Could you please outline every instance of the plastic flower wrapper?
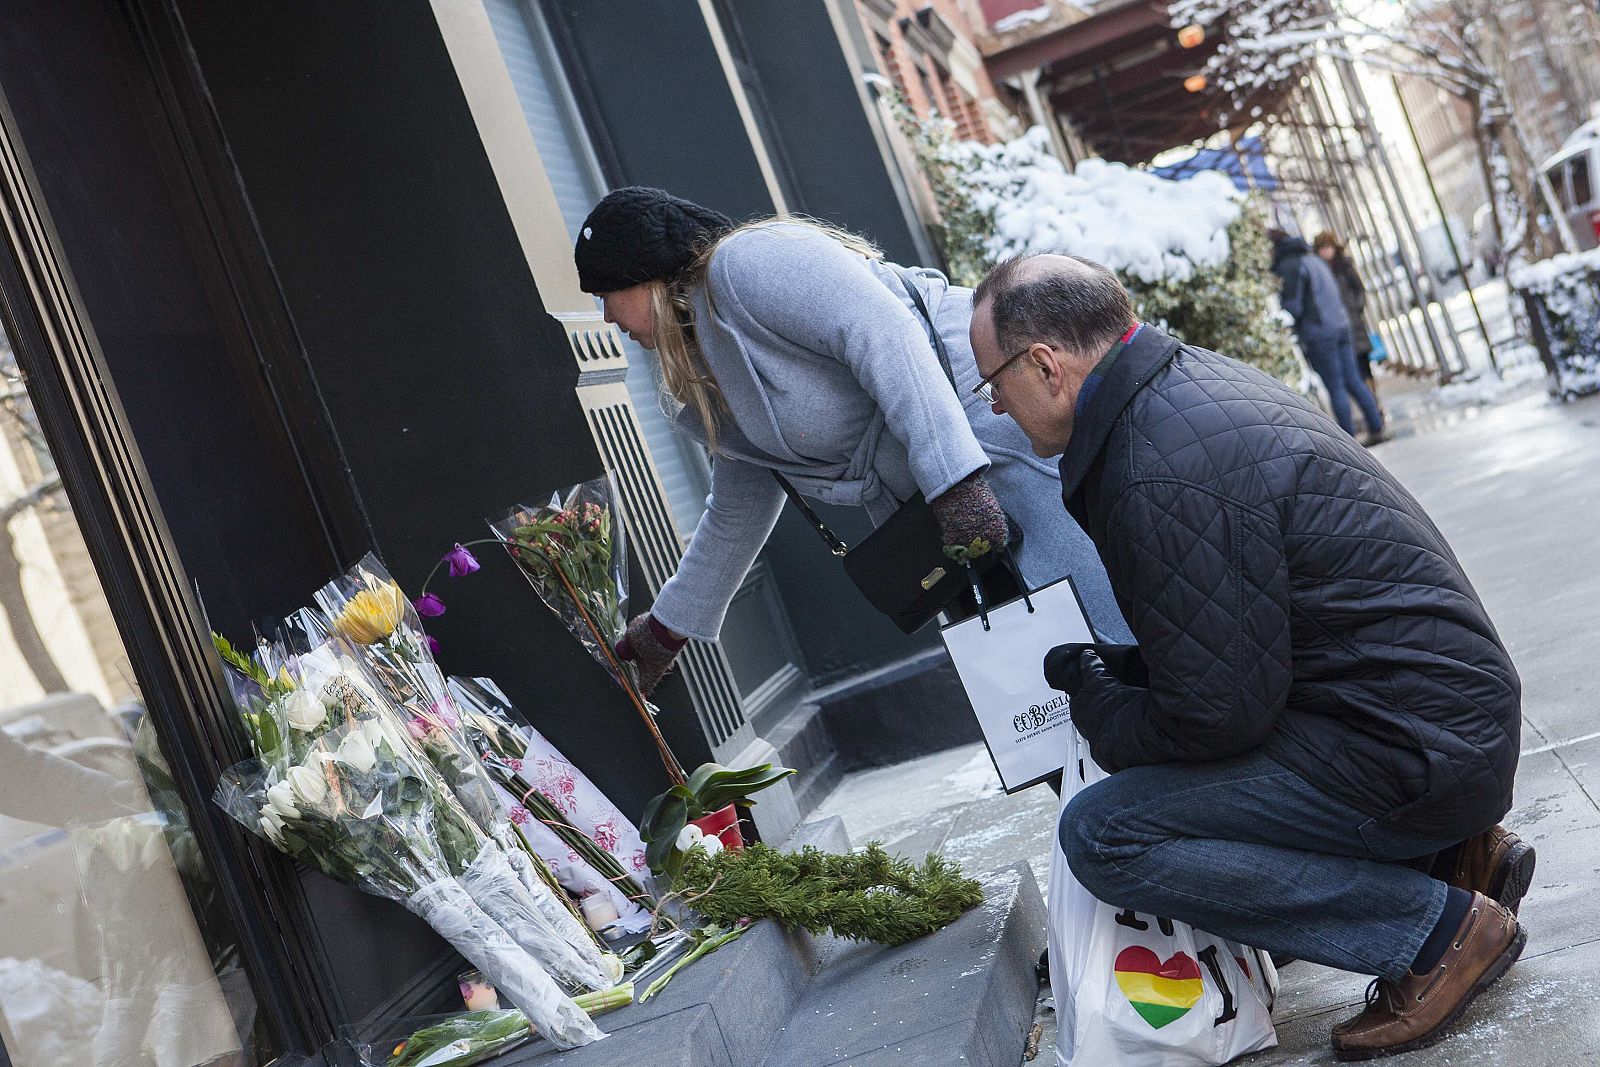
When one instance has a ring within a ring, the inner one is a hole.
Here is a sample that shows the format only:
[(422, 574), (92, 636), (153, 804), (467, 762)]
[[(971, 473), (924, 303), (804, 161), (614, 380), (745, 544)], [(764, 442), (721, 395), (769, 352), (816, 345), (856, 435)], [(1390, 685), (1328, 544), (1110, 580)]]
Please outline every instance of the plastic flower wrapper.
[(536, 730), (520, 718), (506, 694), (490, 679), (452, 677), (449, 681), (464, 732), (504, 792), (503, 799), (520, 831), (568, 891), (581, 898), (603, 893), (617, 913), (616, 925), (624, 932), (637, 933), (649, 928), (656, 902), (631, 870), (644, 870), (644, 846), (634, 825), (575, 767)]
[[(297, 658), (302, 694), (314, 694), (322, 706), (305, 717), (335, 723), (346, 733), (339, 752), (348, 751), (355, 767), (367, 763), (367, 745), (376, 753), (383, 746), (405, 760), (434, 787), (429, 800), (438, 810), (434, 821), (473, 837), (465, 862), (451, 867), (471, 896), (508, 931), (516, 942), (571, 988), (608, 988), (618, 976), (591, 933), (573, 911), (559, 885), (519, 873), (518, 866), (543, 869), (527, 854), (502, 814), (486, 774), (441, 727), (403, 718), (403, 712), (381, 688), (381, 676), (369, 676), (361, 648), (336, 641)], [(469, 813), (459, 801), (465, 796), (478, 809)], [(446, 767), (454, 771), (446, 781)]]
[[(398, 743), (373, 719), (329, 730), (311, 745), (305, 760), (281, 775), (253, 761), (230, 770), (219, 785), (216, 800), (235, 819), (288, 854), (351, 886), (399, 902), (424, 920), (479, 970), (553, 1042), (564, 1047), (589, 1043), (603, 1036), (535, 957), (468, 890), (464, 882), (490, 843), (443, 790), (429, 765), (404, 743)], [(564, 944), (548, 930), (547, 948), (558, 949)]]
[[(501, 847), (502, 857), (525, 888), (524, 903), (535, 909), (586, 961), (584, 985), (593, 988), (614, 970), (599, 939), (589, 930), (557, 880), (510, 823), (500, 805), (494, 785), (465, 737), (446, 682), (429, 651), (417, 611), (377, 558), (369, 554), (353, 568), (324, 586), (315, 596), (339, 657), (358, 666), (394, 707), (402, 722), (473, 822)], [(500, 861), (484, 859), (496, 868), (496, 886)]]
[(615, 654), (615, 646), (625, 633), (627, 605), (627, 539), (616, 485), (610, 474), (555, 492), (545, 506), (518, 506), (489, 524), (538, 595), (625, 690), (655, 742), (669, 777), (680, 785), (686, 778), (682, 767), (660, 731), (655, 710), (640, 692), (636, 667)]

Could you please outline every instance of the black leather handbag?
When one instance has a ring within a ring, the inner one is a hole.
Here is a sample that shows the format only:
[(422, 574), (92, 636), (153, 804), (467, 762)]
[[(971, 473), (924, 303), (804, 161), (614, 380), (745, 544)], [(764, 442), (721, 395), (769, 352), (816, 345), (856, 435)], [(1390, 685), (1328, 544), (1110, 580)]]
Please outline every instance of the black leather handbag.
[[(920, 492), (901, 504), (891, 517), (851, 549), (820, 518), (787, 479), (774, 470), (774, 477), (834, 554), (842, 559), (845, 572), (873, 607), (888, 617), (903, 633), (914, 634), (943, 611), (958, 619), (978, 613), (988, 629), (987, 609), (1027, 593), (1013, 551), (1021, 542), (1021, 530), (1011, 521), (1011, 538), (1005, 547), (967, 564), (955, 563), (944, 554), (942, 534), (935, 513)], [(902, 276), (901, 280), (922, 318), (927, 322), (932, 345), (952, 389), (958, 389), (945, 344), (934, 326), (921, 293)]]

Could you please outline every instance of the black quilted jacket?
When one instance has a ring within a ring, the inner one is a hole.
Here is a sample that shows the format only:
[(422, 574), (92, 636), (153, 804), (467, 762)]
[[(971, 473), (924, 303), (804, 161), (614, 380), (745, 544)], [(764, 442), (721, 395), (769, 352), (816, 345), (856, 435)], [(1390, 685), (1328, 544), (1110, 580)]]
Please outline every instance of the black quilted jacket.
[(1075, 429), (1060, 466), (1067, 508), (1095, 541), (1149, 672), (1148, 688), (1105, 678), (1089, 683), (1073, 700), (1072, 717), (1106, 770), (1173, 761), (1204, 762), (1259, 750), (1379, 820), (1428, 836), (1457, 839), (1494, 825), (1509, 807), (1519, 746), (1520, 682), (1508, 655), (1448, 543), (1410, 494), (1331, 420), (1275, 380), (1240, 363), (1185, 345), (1147, 325), (1111, 368)]

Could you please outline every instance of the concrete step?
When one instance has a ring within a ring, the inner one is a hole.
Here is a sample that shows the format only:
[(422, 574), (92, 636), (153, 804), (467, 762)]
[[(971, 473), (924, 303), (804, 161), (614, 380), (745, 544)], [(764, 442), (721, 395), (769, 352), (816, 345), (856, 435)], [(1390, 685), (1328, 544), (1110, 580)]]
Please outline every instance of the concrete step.
[(1037, 884), (1027, 864), (1017, 864), (984, 878), (985, 903), (940, 932), (898, 947), (830, 940), (821, 971), (802, 998), (763, 1067), (822, 1067), (843, 1063), (858, 1067), (902, 1067), (909, 1064), (970, 1064), (979, 1067), (1013, 1067), (1021, 1061), (1037, 998), (1035, 963), (1045, 944), (1045, 909)]
[(814, 702), (800, 704), (766, 735), (766, 740), (776, 749), (780, 765), (795, 768), (797, 772), (791, 783), (794, 799), (802, 816), (814, 809), (841, 780), (846, 770), (846, 765), (834, 743), (821, 706)]
[[(785, 932), (772, 922), (760, 922), (738, 940), (683, 970), (659, 996), (601, 1018), (608, 1039), (564, 1053), (537, 1044), (499, 1060), (509, 1067), (609, 1067), (645, 1063), (678, 1067), (817, 1067), (830, 1064), (966, 1063), (1015, 1067), (1032, 1019), (1036, 985), (1033, 964), (1044, 944), (1044, 906), (1030, 869), (1020, 864), (984, 879), (986, 902), (941, 932), (895, 948)], [(838, 818), (803, 825), (786, 847), (814, 846), (840, 852), (850, 847)], [(927, 1055), (907, 1050), (936, 1049)]]

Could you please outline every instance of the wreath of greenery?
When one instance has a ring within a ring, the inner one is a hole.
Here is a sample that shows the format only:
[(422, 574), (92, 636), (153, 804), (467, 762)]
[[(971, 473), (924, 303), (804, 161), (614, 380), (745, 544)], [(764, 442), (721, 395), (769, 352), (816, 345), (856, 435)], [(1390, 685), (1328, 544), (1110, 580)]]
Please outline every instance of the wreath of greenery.
[(979, 883), (963, 875), (958, 865), (931, 854), (919, 865), (887, 853), (876, 841), (852, 854), (832, 854), (808, 847), (797, 853), (779, 852), (759, 843), (710, 856), (702, 849), (689, 850), (675, 885), (690, 905), (712, 923), (733, 923), (741, 919), (771, 918), (787, 928), (897, 945), (939, 930), (984, 900)]

